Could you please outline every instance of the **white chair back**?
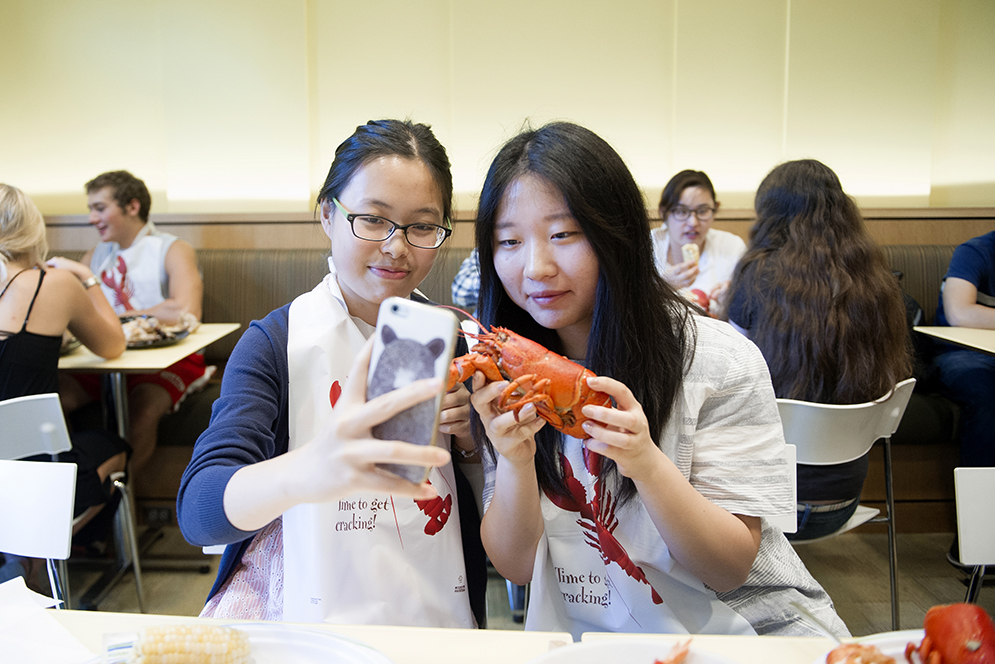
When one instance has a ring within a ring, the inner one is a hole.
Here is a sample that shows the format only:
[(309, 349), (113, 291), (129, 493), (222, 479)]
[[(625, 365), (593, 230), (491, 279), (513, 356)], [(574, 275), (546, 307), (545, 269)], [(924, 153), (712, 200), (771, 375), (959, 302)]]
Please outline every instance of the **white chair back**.
[(0, 401), (0, 459), (22, 459), (33, 455), (44, 454), (54, 455), (71, 449), (71, 443), (58, 395), (52, 394), (33, 395)]
[(784, 430), (786, 442), (797, 446), (797, 462), (810, 465), (828, 465), (844, 463), (864, 456), (878, 439), (891, 436), (897, 429), (909, 400), (916, 381), (911, 378), (898, 384), (892, 392), (876, 401), (861, 404), (843, 405), (822, 404), (786, 399), (777, 399), (778, 406)]
[(995, 503), (995, 467), (959, 467), (954, 470), (957, 519), (960, 562), (966, 565), (995, 565), (995, 522), (990, 511)]
[(797, 480), (796, 463), (797, 451), (795, 446), (791, 444), (785, 444), (787, 467), (791, 490), (791, 499), (790, 510), (788, 513), (767, 517), (767, 521), (776, 526), (784, 533), (795, 533), (797, 530), (797, 513), (796, 509), (797, 497)]
[(838, 535), (866, 522), (887, 524), (888, 536), (892, 623), (892, 629), (898, 631), (900, 626), (897, 568), (897, 552), (890, 438), (899, 426), (916, 381), (911, 378), (897, 384), (894, 390), (876, 401), (861, 404), (845, 405), (822, 404), (786, 399), (777, 400), (786, 442), (797, 446), (797, 463), (811, 465), (829, 465), (845, 463), (865, 456), (878, 439), (883, 439), (886, 498), (886, 514), (878, 516), (879, 510), (859, 505), (853, 515), (841, 528), (825, 537), (792, 542), (796, 544), (809, 543)]
[(65, 560), (70, 556), (77, 465), (69, 463), (0, 460), (0, 505), (5, 506), (0, 511), (0, 551), (26, 557)]

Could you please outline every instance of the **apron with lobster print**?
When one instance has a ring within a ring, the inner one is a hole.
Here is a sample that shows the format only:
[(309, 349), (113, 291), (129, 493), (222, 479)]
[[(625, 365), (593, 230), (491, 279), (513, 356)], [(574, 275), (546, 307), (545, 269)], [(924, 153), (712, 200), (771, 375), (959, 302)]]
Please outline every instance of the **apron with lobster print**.
[(585, 631), (677, 633), (756, 634), (751, 625), (674, 560), (638, 496), (620, 506), (606, 482), (595, 480), (601, 456), (587, 452), (580, 440), (565, 435), (563, 465), (571, 497), (541, 496), (544, 531), (537, 548), (526, 627), (530, 630), (571, 632), (576, 640)]
[[(452, 464), (432, 470), (429, 479), (440, 495), (426, 502), (370, 492), (353, 495), (336, 503), (301, 504), (283, 514), (284, 574), (284, 620), (291, 622), (317, 622), (448, 627), (475, 627), (469, 601)], [(336, 280), (334, 266), (329, 258), (330, 272), (314, 290), (295, 299), (290, 308), (288, 344), (289, 376), (290, 450), (305, 444), (321, 432), (332, 412), (353, 360), (374, 328), (349, 315)]]
[(127, 249), (122, 249), (117, 242), (104, 242), (97, 245), (91, 258), (90, 267), (101, 283), (101, 288), (117, 314), (147, 309), (164, 301), (168, 296), (168, 280), (165, 269), (165, 255), (177, 237), (159, 230), (148, 220)]

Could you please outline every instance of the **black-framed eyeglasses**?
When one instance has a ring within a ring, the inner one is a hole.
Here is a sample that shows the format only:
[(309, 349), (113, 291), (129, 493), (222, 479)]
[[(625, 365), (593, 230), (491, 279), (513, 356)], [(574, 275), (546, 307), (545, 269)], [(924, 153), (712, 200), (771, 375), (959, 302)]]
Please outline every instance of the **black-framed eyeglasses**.
[(402, 225), (380, 216), (350, 213), (335, 197), (332, 201), (345, 217), (350, 224), (353, 234), (358, 238), (369, 241), (381, 242), (390, 238), (396, 230), (401, 230), (404, 234), (406, 241), (414, 247), (432, 249), (440, 247), (452, 233), (451, 223), (446, 219), (447, 227), (429, 223), (419, 223)]
[(669, 212), (676, 219), (680, 221), (685, 221), (689, 219), (692, 213), (701, 221), (707, 221), (713, 218), (717, 208), (709, 206), (703, 205), (693, 209), (682, 205), (677, 205)]

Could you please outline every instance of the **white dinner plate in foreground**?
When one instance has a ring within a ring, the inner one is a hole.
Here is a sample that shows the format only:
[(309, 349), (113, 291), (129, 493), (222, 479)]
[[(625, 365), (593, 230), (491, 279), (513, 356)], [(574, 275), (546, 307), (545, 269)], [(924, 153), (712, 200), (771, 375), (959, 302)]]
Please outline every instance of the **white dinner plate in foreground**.
[(674, 645), (688, 638), (692, 638), (689, 655), (685, 660), (685, 664), (735, 664), (733, 660), (696, 648), (693, 637), (681, 637), (675, 636), (673, 640), (667, 639), (640, 640), (618, 639), (577, 643), (556, 648), (530, 661), (530, 664), (653, 664), (658, 660), (665, 662)]
[[(367, 645), (324, 630), (274, 623), (233, 623), (228, 625), (248, 634), (251, 647), (251, 661), (255, 664), (394, 664), (385, 655)], [(126, 644), (119, 643), (107, 654), (110, 663), (126, 662), (133, 640)]]
[[(861, 644), (877, 646), (883, 654), (892, 657), (900, 664), (906, 661), (904, 657), (906, 645), (910, 642), (917, 644), (921, 643), (924, 635), (924, 629), (880, 633), (858, 638), (853, 641)], [(813, 662), (813, 664), (825, 664), (828, 651)]]

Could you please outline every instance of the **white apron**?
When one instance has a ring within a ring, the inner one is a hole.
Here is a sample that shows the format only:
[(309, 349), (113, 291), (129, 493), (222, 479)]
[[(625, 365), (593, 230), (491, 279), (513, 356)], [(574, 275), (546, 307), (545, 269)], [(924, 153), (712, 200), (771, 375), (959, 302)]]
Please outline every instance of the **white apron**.
[[(299, 505), (283, 514), (284, 570), (284, 620), (291, 622), (316, 622), (451, 627), (475, 627), (469, 601), (452, 464), (432, 470), (429, 479), (440, 495), (429, 503), (384, 494), (362, 493), (334, 503)], [(314, 290), (295, 299), (290, 308), (288, 337), (290, 433), (289, 449), (295, 449), (313, 438), (331, 415), (333, 402), (346, 379), (346, 373), (373, 328), (350, 317), (336, 281), (334, 266), (329, 258), (330, 273)]]
[(100, 281), (105, 295), (117, 314), (150, 308), (168, 299), (168, 279), (165, 269), (165, 257), (176, 236), (158, 231), (152, 222), (148, 220), (127, 249), (121, 249), (117, 242), (106, 242), (98, 244), (91, 258), (90, 268)]
[[(541, 501), (545, 531), (537, 547), (526, 626), (528, 630), (571, 632), (576, 640), (586, 631), (657, 633), (675, 633), (756, 634), (749, 622), (717, 598), (715, 594), (674, 560), (641, 501), (637, 497), (622, 507), (614, 506), (614, 498), (604, 492), (594, 507), (594, 478), (585, 467), (581, 443), (577, 438), (565, 437), (565, 452), (573, 474), (585, 489), (585, 512), (562, 509), (543, 495)], [(592, 516), (596, 512), (599, 523), (606, 528), (600, 534)]]

